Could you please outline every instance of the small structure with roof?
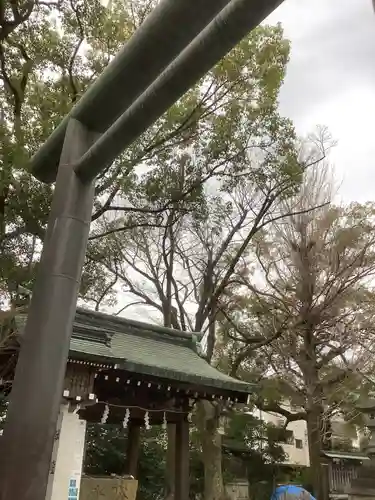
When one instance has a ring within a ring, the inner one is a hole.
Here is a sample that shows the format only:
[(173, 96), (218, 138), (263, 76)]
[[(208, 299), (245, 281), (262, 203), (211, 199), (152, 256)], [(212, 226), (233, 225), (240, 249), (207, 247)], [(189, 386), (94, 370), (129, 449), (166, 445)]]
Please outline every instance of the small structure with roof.
[[(175, 500), (187, 500), (189, 496), (189, 426), (190, 416), (196, 402), (200, 399), (233, 403), (246, 403), (252, 389), (251, 385), (232, 378), (215, 369), (205, 360), (200, 351), (201, 335), (184, 332), (79, 308), (76, 313), (73, 329), (62, 397), (61, 413), (50, 473), (50, 498), (57, 500), (77, 498), (81, 479), (85, 436), (86, 422), (122, 425), (128, 431), (127, 468), (125, 473), (137, 478), (137, 469), (140, 429), (143, 426), (176, 424), (175, 462)], [(14, 338), (22, 339), (22, 330), (27, 315), (18, 315), (16, 319), (16, 329), (20, 336)], [(12, 348), (7, 347), (7, 358), (11, 357)]]

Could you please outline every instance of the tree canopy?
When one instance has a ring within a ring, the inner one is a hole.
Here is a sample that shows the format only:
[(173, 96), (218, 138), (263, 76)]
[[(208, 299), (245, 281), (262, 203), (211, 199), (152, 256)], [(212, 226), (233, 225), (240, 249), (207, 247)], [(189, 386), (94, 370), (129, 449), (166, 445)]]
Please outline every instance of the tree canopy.
[[(273, 225), (258, 238), (243, 264), (243, 268), (229, 298), (230, 307), (224, 319), (223, 332), (237, 354), (232, 363), (232, 374), (251, 372), (254, 378), (264, 389), (263, 398), (259, 397), (258, 404), (263, 409), (275, 411), (286, 417), (286, 421), (307, 420), (311, 468), (314, 472), (314, 492), (322, 497), (320, 465), (322, 448), (331, 446), (331, 421), (337, 413), (352, 421), (355, 415), (355, 404), (363, 389), (368, 390), (368, 376), (373, 371), (372, 350), (374, 335), (374, 294), (373, 279), (375, 270), (374, 235), (374, 204), (340, 206), (329, 203), (331, 183), (323, 164), (306, 173), (298, 195), (283, 201), (288, 207), (321, 207), (291, 216)], [(285, 400), (300, 409), (294, 412), (285, 407)]]
[[(280, 117), (277, 111), (277, 94), (284, 75), (290, 49), (279, 27), (272, 28), (264, 26), (255, 30), (159, 120), (98, 178), (90, 250), (82, 287), (82, 297), (109, 297), (108, 288), (111, 278), (96, 265), (98, 254), (96, 243), (110, 233), (137, 228), (165, 226), (166, 211), (173, 206), (173, 210), (203, 213), (207, 204), (204, 187), (209, 179), (224, 179), (228, 190), (237, 176), (244, 176), (249, 170), (249, 154), (256, 165), (250, 170), (260, 176), (261, 166), (268, 170), (268, 175), (276, 176), (276, 171), (291, 175), (296, 171), (293, 145), (294, 133), (290, 122)], [(140, 24), (156, 2), (152, 1), (111, 1), (105, 8), (100, 1), (8, 1), (2, 2), (0, 13), (0, 105), (1, 111), (0, 206), (1, 288), (3, 298), (13, 298), (18, 285), (31, 286), (39, 256), (53, 189), (34, 180), (27, 171), (27, 161)]]

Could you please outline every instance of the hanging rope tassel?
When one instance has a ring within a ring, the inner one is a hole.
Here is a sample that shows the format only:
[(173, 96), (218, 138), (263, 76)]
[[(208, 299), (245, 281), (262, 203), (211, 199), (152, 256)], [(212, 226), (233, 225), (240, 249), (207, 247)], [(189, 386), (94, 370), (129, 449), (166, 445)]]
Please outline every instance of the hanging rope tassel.
[(146, 430), (149, 430), (151, 427), (149, 421), (149, 412), (147, 411), (146, 410), (144, 418), (145, 426)]
[(130, 412), (129, 408), (127, 408), (125, 414), (124, 419), (122, 423), (123, 428), (125, 429), (127, 428), (130, 417)]
[(109, 406), (107, 405), (105, 405), (105, 408), (101, 419), (101, 423), (104, 424), (107, 422), (109, 414)]
[(167, 429), (167, 425), (166, 412), (164, 412), (163, 415), (163, 420), (162, 427), (165, 431)]

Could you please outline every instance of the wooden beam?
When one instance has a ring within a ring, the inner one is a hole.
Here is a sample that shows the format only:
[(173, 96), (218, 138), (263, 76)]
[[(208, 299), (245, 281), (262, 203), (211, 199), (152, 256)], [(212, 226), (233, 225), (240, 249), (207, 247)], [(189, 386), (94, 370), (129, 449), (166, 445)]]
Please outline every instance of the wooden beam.
[(166, 500), (170, 500), (174, 499), (175, 491), (175, 481), (176, 471), (175, 467), (176, 459), (176, 424), (168, 421), (167, 428), (167, 446), (166, 459), (165, 482), (165, 496)]
[(159, 399), (182, 398), (203, 399), (228, 401), (242, 403), (246, 403), (249, 394), (231, 390), (185, 382), (148, 375), (144, 375), (120, 370), (108, 369), (99, 372), (95, 382), (96, 387), (94, 392), (98, 395), (99, 399), (103, 400), (108, 391), (112, 391), (114, 396), (117, 387), (117, 397), (124, 398), (124, 389), (128, 395), (134, 390), (136, 395), (146, 395), (149, 400), (152, 398), (158, 401)]
[(135, 423), (130, 422), (128, 428), (128, 439), (126, 455), (126, 467), (125, 474), (131, 475), (135, 478), (137, 478), (138, 470), (138, 466), (140, 447), (140, 426)]
[(175, 452), (175, 493), (174, 500), (189, 500), (189, 428), (189, 424), (186, 420), (178, 422), (176, 425)]

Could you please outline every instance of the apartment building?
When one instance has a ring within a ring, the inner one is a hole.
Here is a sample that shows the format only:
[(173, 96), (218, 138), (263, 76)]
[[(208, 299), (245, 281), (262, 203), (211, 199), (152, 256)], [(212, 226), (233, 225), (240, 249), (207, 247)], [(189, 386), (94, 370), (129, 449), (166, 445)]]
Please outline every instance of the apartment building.
[[(281, 444), (287, 457), (285, 464), (291, 465), (308, 466), (310, 465), (309, 457), (307, 427), (306, 422), (301, 420), (289, 423), (286, 429), (286, 442)], [(352, 426), (343, 420), (340, 416), (336, 416), (331, 422), (332, 442), (333, 448), (355, 452), (360, 450), (360, 446), (361, 434)], [(259, 418), (266, 422), (271, 423), (276, 426), (281, 427), (285, 426), (285, 418), (275, 413), (268, 413), (257, 410), (255, 414)], [(334, 450), (327, 453), (331, 458), (334, 458)], [(284, 405), (286, 409), (290, 410), (290, 405)]]
[[(305, 421), (296, 421), (289, 423), (286, 429), (286, 442), (281, 444), (287, 457), (285, 463), (285, 464), (305, 466), (309, 466), (309, 460), (308, 443), (306, 423)], [(267, 423), (271, 423), (276, 426), (281, 427), (285, 426), (285, 419), (277, 414), (264, 412), (257, 410), (256, 416)]]
[[(364, 436), (355, 426), (345, 421), (339, 415), (330, 421), (331, 442), (332, 448), (322, 453), (324, 462), (328, 466), (326, 470), (328, 483), (330, 500), (348, 500), (348, 494), (352, 480), (357, 477), (359, 470), (369, 458), (361, 449), (361, 442)], [(297, 421), (288, 423), (286, 430), (285, 442), (280, 443), (286, 455), (285, 466), (306, 467), (310, 465), (308, 445), (307, 425), (305, 421)], [(254, 410), (253, 414), (260, 419), (279, 427), (285, 427), (285, 418), (275, 413), (271, 413)], [(243, 498), (237, 491), (240, 486), (243, 490), (243, 485), (236, 483), (228, 493), (233, 500)], [(284, 403), (284, 409), (291, 411), (298, 411), (298, 409)], [(237, 492), (235, 496), (233, 491)]]

